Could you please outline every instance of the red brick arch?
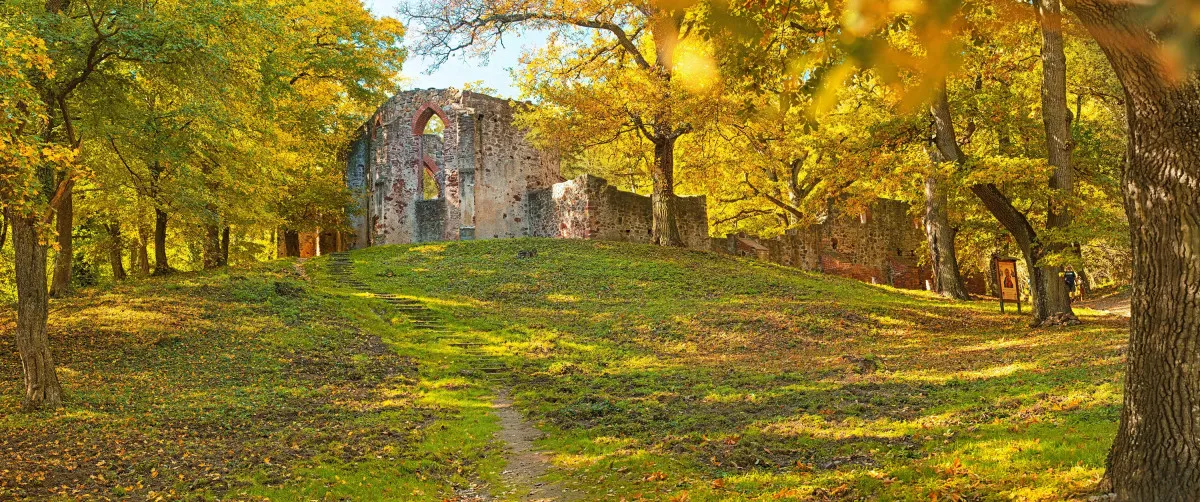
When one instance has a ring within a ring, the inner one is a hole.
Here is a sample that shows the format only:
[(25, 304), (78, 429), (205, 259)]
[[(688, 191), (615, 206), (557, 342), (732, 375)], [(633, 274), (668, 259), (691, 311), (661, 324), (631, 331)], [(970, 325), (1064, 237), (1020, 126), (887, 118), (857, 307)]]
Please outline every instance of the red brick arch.
[(428, 155), (424, 155), (421, 163), (424, 168), (431, 174), (436, 176), (439, 169), (434, 159)]
[(431, 103), (424, 103), (414, 116), (412, 127), (414, 136), (420, 136), (424, 134), (424, 131), (430, 119), (436, 114), (442, 121), (445, 127), (450, 127), (450, 122), (447, 116), (441, 108)]

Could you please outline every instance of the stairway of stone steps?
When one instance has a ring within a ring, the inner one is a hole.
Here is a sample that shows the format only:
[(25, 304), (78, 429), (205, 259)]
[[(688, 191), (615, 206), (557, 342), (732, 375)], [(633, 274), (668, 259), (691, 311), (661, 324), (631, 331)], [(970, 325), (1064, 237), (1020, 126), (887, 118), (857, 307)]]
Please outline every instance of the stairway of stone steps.
[(485, 344), (450, 330), (436, 312), (425, 306), (423, 302), (415, 299), (387, 293), (374, 293), (366, 283), (354, 277), (352, 273), (353, 265), (347, 253), (332, 253), (327, 271), (339, 282), (382, 300), (394, 310), (406, 318), (415, 330), (428, 334), (440, 342), (445, 342), (449, 345), (465, 352), (470, 362), (469, 372), (479, 371), (489, 378), (495, 378), (508, 370), (497, 357), (483, 350)]

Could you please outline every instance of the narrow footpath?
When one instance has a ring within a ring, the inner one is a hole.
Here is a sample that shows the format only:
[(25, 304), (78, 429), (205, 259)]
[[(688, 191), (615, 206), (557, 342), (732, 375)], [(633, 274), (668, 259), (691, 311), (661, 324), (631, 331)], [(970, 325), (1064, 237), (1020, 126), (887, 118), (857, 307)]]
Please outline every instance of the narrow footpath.
[[(573, 494), (556, 483), (546, 483), (541, 481), (551, 467), (547, 454), (537, 450), (534, 443), (542, 436), (542, 432), (530, 425), (513, 405), (507, 389), (501, 387), (492, 405), (501, 427), (496, 437), (505, 444), (506, 468), (499, 474), (506, 487), (500, 494), (500, 500), (516, 500), (530, 502), (579, 500)], [(328, 271), (338, 282), (385, 302), (408, 321), (414, 329), (433, 335), (435, 339), (463, 351), (472, 366), (494, 384), (509, 369), (494, 356), (483, 350), (483, 343), (463, 336), (449, 329), (439, 315), (418, 299), (372, 291), (369, 285), (353, 275), (353, 265), (348, 253), (335, 253), (330, 256)], [(486, 494), (470, 493), (462, 497), (467, 500), (495, 500)]]

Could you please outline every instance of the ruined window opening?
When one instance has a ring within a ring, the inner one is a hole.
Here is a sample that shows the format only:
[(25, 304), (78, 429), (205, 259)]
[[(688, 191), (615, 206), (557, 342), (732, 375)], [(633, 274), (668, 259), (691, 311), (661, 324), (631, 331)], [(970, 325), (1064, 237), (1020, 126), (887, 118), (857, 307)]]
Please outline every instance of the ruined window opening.
[(444, 135), (448, 120), (444, 112), (434, 104), (425, 104), (414, 117), (413, 126), (413, 132), (420, 146), (422, 158), (417, 167), (419, 174), (419, 185), (418, 196), (424, 200), (432, 200), (440, 198), (442, 190), (438, 175), (443, 171), (444, 141)]
[(830, 242), (830, 246), (832, 250), (837, 250), (838, 246), (838, 239), (836, 238), (832, 238)]
[(434, 114), (427, 120), (423, 132), (424, 135), (431, 135), (436, 136), (439, 138), (444, 138), (445, 124), (438, 115)]
[(438, 199), (440, 196), (440, 185), (437, 181), (433, 171), (427, 167), (422, 170), (423, 174), (422, 187), (423, 185), (423, 200), (429, 200)]

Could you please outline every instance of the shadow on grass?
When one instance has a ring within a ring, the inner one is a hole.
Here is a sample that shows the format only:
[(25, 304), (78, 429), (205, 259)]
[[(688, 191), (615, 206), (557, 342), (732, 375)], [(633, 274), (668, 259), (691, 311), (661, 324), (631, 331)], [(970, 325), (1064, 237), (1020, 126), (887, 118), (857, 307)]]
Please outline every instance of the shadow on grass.
[[(579, 486), (613, 496), (678, 496), (685, 491), (694, 500), (765, 497), (927, 499), (931, 497), (1058, 499), (1085, 496), (1097, 481), (1118, 413), (1125, 320), (1091, 317), (1084, 326), (1066, 329), (1029, 329), (1025, 317), (1000, 314), (992, 303), (946, 301), (921, 292), (904, 292), (727, 256), (612, 243), (525, 239), (521, 240), (371, 248), (354, 254), (359, 275), (376, 289), (446, 302), (440, 309), (463, 327), (491, 333), (498, 352), (510, 358), (519, 405), (552, 433), (544, 442)], [(874, 360), (879, 368), (863, 375), (852, 361)], [(519, 260), (516, 252), (533, 247), (540, 249), (537, 259)]]

